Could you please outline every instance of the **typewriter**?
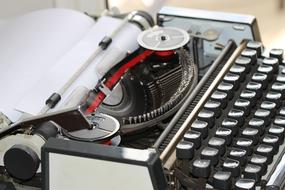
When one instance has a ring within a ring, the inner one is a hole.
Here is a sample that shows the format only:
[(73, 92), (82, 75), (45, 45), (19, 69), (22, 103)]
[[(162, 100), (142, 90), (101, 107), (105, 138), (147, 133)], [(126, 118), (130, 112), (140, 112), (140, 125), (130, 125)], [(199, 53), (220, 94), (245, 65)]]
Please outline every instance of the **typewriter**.
[[(127, 15), (110, 15), (121, 21), (116, 30), (125, 34), (131, 29), (122, 30), (126, 23), (139, 28), (135, 42), (129, 33), (127, 44), (135, 43), (135, 48), (127, 51), (110, 51), (107, 57), (121, 57), (107, 62), (99, 60), (96, 68), (100, 70), (100, 75), (92, 88), (76, 88), (66, 100), (68, 105), (59, 103), (63, 97), (63, 93), (57, 92), (48, 97), (39, 115), (26, 114), (13, 123), (3, 112), (0, 144), (0, 188), (13, 189), (42, 189), (46, 190), (69, 189), (140, 189), (175, 190), (198, 189), (251, 189), (283, 189), (285, 178), (284, 138), (285, 132), (285, 66), (282, 49), (266, 49), (262, 43), (256, 19), (252, 16), (169, 7), (164, 7), (157, 13), (156, 24), (151, 16), (144, 12), (137, 12)], [(103, 37), (92, 57), (92, 61), (103, 51), (107, 52), (116, 41), (113, 33)], [(80, 79), (73, 76), (73, 82)]]

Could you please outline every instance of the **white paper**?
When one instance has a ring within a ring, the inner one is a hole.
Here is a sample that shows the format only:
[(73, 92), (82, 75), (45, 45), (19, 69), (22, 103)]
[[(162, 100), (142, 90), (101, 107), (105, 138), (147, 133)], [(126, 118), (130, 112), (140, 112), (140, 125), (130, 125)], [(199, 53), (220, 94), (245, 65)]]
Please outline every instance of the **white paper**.
[[(105, 36), (111, 33), (123, 20), (109, 17), (101, 17), (96, 23), (87, 16), (73, 11), (61, 10), (49, 10), (31, 14), (25, 17), (20, 18), (8, 29), (4, 32), (0, 30), (0, 41), (5, 35), (7, 40), (6, 45), (0, 44), (0, 51), (6, 47), (11, 48), (4, 56), (0, 56), (0, 74), (2, 75), (2, 67), (6, 73), (4, 76), (0, 76), (2, 88), (5, 87), (4, 95), (0, 99), (0, 109), (6, 105), (13, 108), (18, 111), (28, 113), (36, 116), (44, 106), (47, 98), (53, 93), (58, 91), (70, 78), (90, 56), (96, 49), (100, 40)], [(102, 52), (94, 61), (80, 76), (62, 97), (62, 99), (56, 108), (51, 111), (59, 109), (65, 100), (77, 86), (84, 86), (88, 88), (93, 88), (96, 84), (98, 79), (96, 69), (96, 65), (106, 61), (101, 59), (108, 59), (108, 56), (104, 56), (105, 52)], [(112, 44), (106, 51), (114, 49), (120, 49), (130, 53), (139, 47), (136, 41), (137, 36), (141, 31), (135, 24), (127, 24), (113, 40)], [(14, 43), (8, 44), (13, 38), (17, 38)], [(10, 63), (1, 65), (3, 60)], [(16, 34), (10, 36), (8, 32)], [(43, 26), (38, 30), (39, 24)], [(26, 25), (30, 25), (27, 30)], [(25, 36), (23, 39), (21, 32)], [(66, 27), (61, 28), (62, 24)], [(5, 82), (1, 79), (5, 78)]]
[[(86, 33), (93, 26), (95, 22), (84, 14), (76, 11), (61, 9), (51, 9), (47, 10), (43, 10), (32, 13), (13, 19), (5, 21), (0, 27), (0, 85), (1, 89), (0, 100), (0, 111), (7, 115), (14, 115), (11, 110), (13, 110), (20, 100), (24, 96), (32, 91), (38, 91), (34, 87), (35, 85), (50, 68), (56, 64), (58, 60), (68, 52)], [(10, 119), (15, 120), (16, 117)]]
[[(34, 115), (39, 113), (45, 103), (46, 99), (48, 99), (52, 93), (57, 92), (84, 63), (88, 59), (98, 46), (98, 43), (102, 40), (104, 36), (109, 35), (123, 20), (109, 17), (101, 17), (84, 38), (75, 46), (54, 66), (48, 71), (34, 87), (38, 91), (32, 91), (25, 96), (16, 107), (17, 109)], [(62, 97), (62, 99), (55, 110), (60, 108), (61, 104), (63, 104), (65, 100), (77, 86), (84, 86), (90, 89), (94, 88), (99, 78), (96, 71), (96, 65), (101, 63), (102, 59), (109, 48), (112, 49), (118, 47), (125, 50), (125, 52), (134, 51), (138, 46), (136, 39), (137, 35), (140, 33), (140, 29), (136, 26), (132, 24), (127, 24), (114, 39), (112, 43), (106, 51), (102, 52), (71, 86)], [(37, 106), (30, 106), (35, 105)]]

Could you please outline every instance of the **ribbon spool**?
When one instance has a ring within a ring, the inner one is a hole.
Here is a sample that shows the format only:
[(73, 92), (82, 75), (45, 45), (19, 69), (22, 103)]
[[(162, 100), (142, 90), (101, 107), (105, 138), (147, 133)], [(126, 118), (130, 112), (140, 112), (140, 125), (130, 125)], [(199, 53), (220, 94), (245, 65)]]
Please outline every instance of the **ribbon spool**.
[(185, 31), (181, 29), (172, 27), (158, 27), (158, 26), (144, 31), (139, 35), (137, 40), (140, 46), (146, 49), (155, 51), (155, 54), (159, 56), (169, 56), (174, 53), (175, 50), (180, 48), (187, 44), (189, 42), (190, 38), (189, 34)]

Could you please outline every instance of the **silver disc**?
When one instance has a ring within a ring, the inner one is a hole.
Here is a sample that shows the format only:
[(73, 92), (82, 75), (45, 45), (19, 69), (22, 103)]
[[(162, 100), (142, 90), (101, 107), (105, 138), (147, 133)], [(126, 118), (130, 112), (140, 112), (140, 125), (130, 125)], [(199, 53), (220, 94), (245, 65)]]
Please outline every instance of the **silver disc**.
[(181, 29), (173, 27), (155, 27), (144, 31), (139, 35), (137, 40), (140, 45), (141, 46), (147, 49), (157, 51), (164, 51), (177, 49), (181, 47), (182, 47), (189, 42), (190, 38), (189, 34), (185, 31)]

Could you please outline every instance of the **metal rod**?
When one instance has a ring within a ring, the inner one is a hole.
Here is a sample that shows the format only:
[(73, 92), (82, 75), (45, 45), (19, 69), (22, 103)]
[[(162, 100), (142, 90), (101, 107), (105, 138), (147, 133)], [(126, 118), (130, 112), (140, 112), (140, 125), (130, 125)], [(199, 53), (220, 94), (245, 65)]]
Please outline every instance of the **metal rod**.
[(162, 153), (161, 152), (160, 158), (164, 164), (165, 163), (175, 148), (175, 147), (185, 133), (189, 128), (191, 123), (193, 122), (196, 117), (196, 116), (202, 108), (208, 98), (216, 88), (228, 70), (229, 70), (233, 63), (235, 59), (239, 56), (241, 52), (246, 46), (246, 42), (244, 41), (245, 42), (241, 43), (228, 60), (225, 65), (219, 73), (216, 78), (209, 87), (205, 93), (195, 107), (181, 127), (177, 132), (165, 149)]

